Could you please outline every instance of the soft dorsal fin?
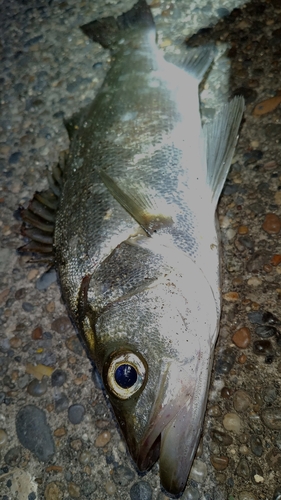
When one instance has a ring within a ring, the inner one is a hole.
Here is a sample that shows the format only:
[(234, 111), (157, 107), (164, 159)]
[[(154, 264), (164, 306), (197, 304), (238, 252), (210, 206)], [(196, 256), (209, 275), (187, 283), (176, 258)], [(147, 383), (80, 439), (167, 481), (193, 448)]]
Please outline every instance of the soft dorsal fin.
[(244, 110), (244, 101), (243, 97), (235, 97), (231, 102), (225, 105), (220, 113), (215, 118), (213, 122), (204, 126), (204, 132), (206, 144), (207, 172), (207, 182), (211, 189), (212, 193), (212, 200), (216, 206), (228, 174), (238, 137), (238, 133)]
[(177, 56), (165, 54), (165, 60), (174, 64), (179, 67), (183, 69), (189, 74), (196, 80), (200, 83), (204, 77), (206, 73), (210, 67), (216, 55), (217, 51), (216, 47), (210, 44), (202, 47), (188, 49), (187, 55), (177, 57)]

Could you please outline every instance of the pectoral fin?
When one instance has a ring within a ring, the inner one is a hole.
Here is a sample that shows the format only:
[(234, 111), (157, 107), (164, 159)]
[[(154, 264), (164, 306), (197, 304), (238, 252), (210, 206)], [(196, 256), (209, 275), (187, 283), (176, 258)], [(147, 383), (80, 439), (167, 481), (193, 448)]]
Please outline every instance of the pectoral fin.
[(136, 186), (123, 183), (123, 186), (117, 184), (106, 172), (101, 170), (99, 174), (103, 182), (112, 195), (116, 200), (136, 221), (144, 230), (148, 236), (152, 236), (153, 233), (164, 227), (172, 224), (173, 220), (168, 211), (170, 210), (166, 201), (155, 197), (155, 194), (149, 189), (140, 183)]

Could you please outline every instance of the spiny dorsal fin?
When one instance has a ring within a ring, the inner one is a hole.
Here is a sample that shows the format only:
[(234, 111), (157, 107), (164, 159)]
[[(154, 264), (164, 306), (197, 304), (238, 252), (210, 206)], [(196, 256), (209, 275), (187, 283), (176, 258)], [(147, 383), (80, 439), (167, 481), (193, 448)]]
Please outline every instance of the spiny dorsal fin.
[[(34, 262), (43, 262), (54, 263), (53, 234), (54, 234), (56, 214), (59, 204), (59, 200), (63, 183), (63, 172), (65, 163), (67, 156), (67, 151), (63, 151), (60, 155), (59, 159), (59, 163), (53, 165), (51, 174), (49, 172), (49, 179), (50, 189), (40, 192), (36, 192), (31, 200), (27, 209), (20, 207), (19, 212), (22, 221), (21, 234), (30, 240), (27, 244), (18, 248), (18, 252), (22, 254), (26, 253), (39, 254), (45, 256), (41, 258), (31, 259)], [(45, 257), (47, 253), (48, 258)]]
[(215, 118), (213, 122), (204, 126), (204, 132), (206, 144), (207, 172), (207, 182), (211, 189), (212, 193), (212, 200), (216, 206), (228, 174), (238, 137), (238, 133), (244, 110), (244, 101), (243, 97), (235, 97), (232, 101), (224, 106), (222, 110)]
[(154, 193), (145, 186), (140, 183), (136, 186), (123, 183), (125, 186), (118, 185), (106, 172), (101, 170), (99, 174), (103, 182), (109, 191), (116, 200), (137, 222), (144, 230), (148, 236), (152, 236), (152, 234), (163, 227), (171, 225), (173, 222), (171, 215), (171, 207), (169, 207), (165, 200), (157, 198)]

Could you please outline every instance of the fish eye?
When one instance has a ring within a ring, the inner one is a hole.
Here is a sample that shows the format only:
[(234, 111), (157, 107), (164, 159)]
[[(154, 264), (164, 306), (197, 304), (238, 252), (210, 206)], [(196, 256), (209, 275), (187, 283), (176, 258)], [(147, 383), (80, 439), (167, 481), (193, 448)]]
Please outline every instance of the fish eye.
[(106, 380), (106, 384), (111, 393), (112, 393), (120, 399), (125, 400), (129, 398), (139, 390), (144, 384), (146, 382), (147, 370), (145, 361), (138, 355), (134, 353), (126, 351), (121, 353), (114, 353), (110, 356), (109, 365), (107, 369)]

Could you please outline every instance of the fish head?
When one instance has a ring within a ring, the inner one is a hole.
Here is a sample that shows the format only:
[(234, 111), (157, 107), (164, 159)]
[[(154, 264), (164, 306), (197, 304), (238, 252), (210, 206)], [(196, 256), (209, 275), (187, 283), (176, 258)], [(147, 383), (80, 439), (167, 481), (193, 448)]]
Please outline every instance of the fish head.
[(94, 360), (102, 376), (104, 386), (125, 439), (130, 453), (139, 471), (147, 471), (159, 459), (161, 484), (171, 495), (179, 495), (184, 489), (200, 437), (205, 410), (212, 362), (214, 333), (218, 325), (218, 316), (214, 296), (210, 287), (202, 272), (191, 260), (187, 259), (184, 273), (171, 269), (147, 285), (141, 286), (104, 307), (102, 312), (95, 320), (95, 345)]

